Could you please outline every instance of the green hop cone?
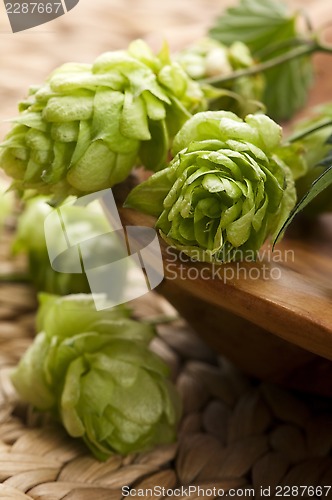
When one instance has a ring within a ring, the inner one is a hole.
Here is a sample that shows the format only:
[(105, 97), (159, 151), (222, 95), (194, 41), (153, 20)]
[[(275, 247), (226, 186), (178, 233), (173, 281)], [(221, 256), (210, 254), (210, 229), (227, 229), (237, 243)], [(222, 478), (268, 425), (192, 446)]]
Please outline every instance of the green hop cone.
[(140, 162), (148, 169), (157, 170), (163, 166), (172, 138), (192, 113), (204, 108), (204, 96), (198, 84), (191, 79), (177, 63), (171, 60), (166, 45), (156, 57), (142, 40), (137, 40), (129, 45), (128, 50), (108, 52), (98, 57), (92, 65), (79, 63), (68, 63), (55, 70), (41, 87), (31, 87), (27, 100), (19, 105), (20, 113), (2, 145), (0, 165), (15, 181), (16, 188), (20, 190), (33, 189), (42, 194), (53, 194), (61, 200), (71, 194), (77, 195), (109, 188), (125, 179), (136, 164)]
[[(58, 223), (59, 217), (72, 241), (80, 241), (82, 233), (86, 240), (90, 240), (91, 244), (86, 247), (86, 260), (97, 262), (99, 266), (109, 263), (110, 256), (115, 260), (123, 258), (122, 244), (115, 239), (97, 237), (112, 230), (98, 202), (91, 203), (86, 207), (77, 206), (72, 204), (74, 199), (66, 201), (58, 217), (49, 217), (50, 214), (60, 210), (51, 208), (46, 197), (36, 197), (27, 202), (24, 210), (18, 220), (16, 236), (13, 246), (14, 254), (23, 252), (27, 254), (29, 266), (29, 275), (32, 282), (38, 291), (43, 291), (54, 294), (65, 295), (72, 293), (90, 293), (90, 287), (85, 273), (63, 273), (55, 271), (51, 265), (45, 236), (44, 223), (47, 217), (48, 243), (55, 255), (60, 255), (63, 251), (63, 235)], [(62, 256), (62, 267), (68, 269), (76, 269), (77, 252), (64, 252)], [(126, 279), (125, 273), (127, 269), (123, 267), (114, 278), (120, 294), (121, 285)]]
[(141, 451), (158, 444), (174, 441), (180, 411), (179, 398), (168, 378), (168, 368), (160, 358), (148, 349), (148, 345), (154, 334), (153, 327), (128, 318), (129, 310), (121, 307), (96, 312), (91, 295), (76, 295), (60, 298), (53, 296), (41, 295), (42, 305), (38, 318), (38, 327), (40, 331), (32, 345), (24, 355), (12, 376), (13, 383), (23, 399), (38, 409), (50, 411), (60, 420), (71, 436), (83, 439), (97, 458), (104, 460), (114, 452), (124, 454)]
[[(190, 77), (197, 80), (202, 80), (217, 77), (222, 77), (230, 75), (235, 71), (252, 67), (255, 63), (248, 47), (243, 42), (233, 42), (229, 47), (215, 40), (205, 37), (177, 54), (177, 60)], [(264, 77), (260, 74), (249, 77), (244, 77), (222, 84), (222, 89), (211, 88), (211, 86), (202, 84), (202, 88), (205, 92), (206, 96), (209, 101), (209, 109), (220, 109), (232, 111), (241, 116), (245, 116), (253, 110), (257, 110), (257, 102), (262, 100), (265, 84)]]
[(275, 153), (281, 146), (281, 128), (265, 115), (248, 115), (244, 121), (229, 111), (199, 113), (190, 119), (176, 136), (174, 143), (175, 157), (167, 169), (156, 173), (130, 193), (126, 205), (158, 217), (156, 225), (166, 242), (182, 251), (196, 260), (224, 262), (246, 257), (246, 251), (251, 256), (256, 253), (267, 238), (276, 234), (293, 207), (296, 199), (293, 177), (289, 168)]

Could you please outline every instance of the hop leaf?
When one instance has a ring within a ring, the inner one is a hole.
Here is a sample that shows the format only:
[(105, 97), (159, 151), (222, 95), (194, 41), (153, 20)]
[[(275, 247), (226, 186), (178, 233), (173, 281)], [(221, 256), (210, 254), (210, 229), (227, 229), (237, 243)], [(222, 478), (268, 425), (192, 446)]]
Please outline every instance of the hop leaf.
[(128, 319), (129, 311), (124, 307), (95, 312), (92, 296), (74, 295), (63, 298), (43, 295), (38, 321), (41, 331), (22, 359), (12, 376), (13, 383), (23, 398), (39, 409), (51, 411), (62, 422), (70, 436), (83, 438), (96, 457), (103, 460), (113, 453), (125, 454), (144, 450), (154, 445), (171, 442), (175, 437), (175, 430), (179, 415), (179, 399), (168, 378), (168, 367), (147, 348), (154, 332), (151, 326)]
[(65, 64), (53, 72), (43, 86), (31, 88), (27, 100), (20, 104), (20, 115), (14, 120), (14, 125), (2, 145), (0, 156), (0, 166), (16, 181), (15, 185), (19, 190), (33, 189), (42, 194), (55, 194), (60, 200), (70, 194), (74, 195), (96, 191), (110, 187), (124, 180), (139, 160), (149, 169), (156, 170), (163, 166), (173, 136), (192, 113), (204, 106), (204, 96), (198, 84), (191, 79), (176, 62), (171, 61), (166, 48), (156, 57), (144, 42), (137, 40), (125, 51), (108, 52), (99, 56), (92, 65), (73, 63)]
[[(235, 41), (241, 41), (247, 44), (254, 56), (263, 61), (284, 53), (289, 49), (283, 44), (299, 37), (296, 25), (298, 18), (298, 13), (289, 13), (286, 5), (278, 0), (240, 0), (238, 5), (230, 8), (217, 20), (215, 25), (210, 31), (210, 35), (222, 43), (229, 45)], [(265, 72), (266, 85), (263, 102), (267, 105), (267, 112), (275, 119), (288, 119), (305, 104), (312, 79), (312, 66), (309, 56), (304, 56), (284, 63)]]
[(196, 260), (224, 262), (245, 257), (247, 251), (251, 256), (257, 252), (267, 237), (276, 234), (294, 206), (296, 197), (293, 178), (288, 166), (273, 152), (280, 148), (281, 128), (266, 115), (248, 115), (244, 121), (232, 113), (221, 111), (198, 113), (185, 124), (176, 137), (174, 143), (175, 158), (167, 169), (157, 173), (133, 190), (126, 201), (126, 205), (157, 216), (156, 226), (167, 243), (181, 250)]
[[(332, 103), (327, 103), (322, 106), (317, 107), (312, 117), (299, 121), (295, 128), (296, 133), (301, 134), (313, 128), (318, 128), (313, 132), (308, 134), (294, 143), (294, 145), (302, 149), (302, 153), (305, 162), (306, 168), (302, 174), (296, 181), (296, 187), (299, 199), (303, 199), (303, 203), (300, 210), (305, 209), (306, 214), (313, 215), (332, 210), (332, 188), (323, 179), (327, 180), (329, 177), (324, 175), (325, 171), (331, 167), (332, 161), (332, 148), (331, 144), (332, 124)], [(313, 197), (312, 184), (322, 176), (322, 179), (319, 183), (315, 185), (314, 195)], [(319, 185), (323, 186), (323, 189), (317, 190)]]
[[(276, 235), (274, 243), (278, 241), (279, 237), (287, 228), (292, 222), (296, 215), (310, 205), (323, 194), (326, 194), (330, 195), (332, 184), (332, 165), (330, 165), (312, 184), (310, 188), (301, 199), (294, 208), (281, 228), (278, 234)], [(331, 197), (327, 196), (328, 200), (331, 201)]]

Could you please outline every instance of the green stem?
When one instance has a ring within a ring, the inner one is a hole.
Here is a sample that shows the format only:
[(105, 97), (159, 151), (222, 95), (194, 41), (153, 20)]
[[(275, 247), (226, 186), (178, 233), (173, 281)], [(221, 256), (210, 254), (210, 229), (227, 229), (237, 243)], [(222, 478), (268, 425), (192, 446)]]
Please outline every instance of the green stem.
[(272, 54), (278, 51), (289, 49), (296, 47), (302, 46), (308, 44), (308, 39), (301, 38), (297, 37), (298, 38), (294, 38), (275, 43), (271, 43), (264, 48), (256, 52), (255, 51), (255, 56), (258, 60), (267, 59), (271, 58)]
[(302, 139), (307, 136), (323, 128), (330, 126), (332, 126), (332, 119), (330, 118), (326, 118), (326, 119), (322, 121), (317, 124), (311, 126), (304, 130), (295, 133), (288, 138), (287, 141), (291, 143), (295, 142)]
[(228, 75), (221, 77), (214, 77), (200, 80), (200, 83), (213, 85), (217, 87), (222, 86), (226, 83), (243, 77), (252, 76), (265, 71), (289, 61), (307, 55), (309, 55), (315, 52), (321, 52), (332, 53), (332, 47), (324, 44), (317, 40), (305, 41), (305, 45), (296, 48), (286, 53), (273, 58), (267, 61), (242, 70), (236, 71)]

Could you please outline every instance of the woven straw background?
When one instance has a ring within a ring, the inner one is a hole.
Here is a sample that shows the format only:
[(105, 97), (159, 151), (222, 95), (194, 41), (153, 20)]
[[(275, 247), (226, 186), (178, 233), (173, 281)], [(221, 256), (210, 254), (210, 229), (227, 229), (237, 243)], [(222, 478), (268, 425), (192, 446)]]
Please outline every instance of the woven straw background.
[[(332, 485), (332, 401), (287, 392), (275, 386), (250, 380), (224, 359), (217, 358), (189, 329), (182, 320), (158, 327), (159, 334), (152, 344), (152, 348), (165, 359), (171, 368), (172, 376), (182, 397), (184, 411), (177, 442), (143, 454), (132, 455), (125, 458), (114, 456), (105, 463), (100, 463), (92, 457), (81, 443), (66, 436), (61, 429), (20, 401), (10, 382), (10, 372), (33, 339), (36, 301), (33, 290), (26, 285), (9, 283), (0, 285), (0, 498), (35, 500), (117, 500), (123, 498), (121, 488), (126, 485), (136, 488), (152, 488), (156, 486), (168, 488), (192, 485), (198, 485), (207, 490), (211, 488), (235, 489), (254, 488), (258, 499), (260, 487), (272, 487), (272, 492), (276, 485), (304, 486)], [(138, 318), (173, 313), (168, 303), (156, 295), (152, 294), (136, 302), (135, 313)], [(9, 241), (4, 237), (0, 250), (0, 258), (4, 262), (8, 254)], [(17, 263), (7, 263), (7, 271), (15, 271)], [(203, 498), (193, 495), (189, 498)]]
[[(255, 488), (258, 497), (260, 487), (283, 485), (332, 485), (332, 401), (292, 394), (277, 387), (250, 380), (227, 362), (210, 351), (182, 321), (160, 327), (158, 336), (152, 346), (170, 365), (174, 380), (182, 396), (184, 411), (177, 443), (146, 453), (122, 458), (115, 455), (105, 463), (97, 462), (80, 443), (69, 438), (56, 426), (20, 402), (10, 383), (10, 371), (31, 342), (34, 334), (35, 294), (27, 285), (7, 283), (0, 285), (0, 499), (70, 500), (116, 500), (122, 498), (121, 487), (128, 484), (136, 488), (151, 488), (156, 485), (172, 488), (181, 485), (200, 485), (206, 488)], [(15, 35), (10, 34), (8, 20), (0, 3), (0, 58), (1, 70), (0, 93), (0, 121), (16, 114), (16, 101), (23, 97), (29, 84), (41, 81), (56, 66), (68, 60), (91, 61), (102, 51), (123, 47), (133, 38), (144, 37), (157, 49), (165, 36), (173, 49), (179, 48), (203, 34), (215, 16), (227, 2), (219, 0), (169, 0), (162, 2), (148, 0), (80, 0), (78, 6), (65, 16), (47, 25)], [(136, 303), (136, 314), (143, 317), (171, 312), (170, 306), (158, 296), (152, 294)], [(22, 262), (8, 262), (9, 236), (4, 235), (0, 247), (0, 273), (24, 267)], [(316, 18), (324, 19), (327, 2), (313, 0), (298, 0), (292, 4), (315, 6)], [(8, 124), (0, 122), (0, 136), (8, 129)]]

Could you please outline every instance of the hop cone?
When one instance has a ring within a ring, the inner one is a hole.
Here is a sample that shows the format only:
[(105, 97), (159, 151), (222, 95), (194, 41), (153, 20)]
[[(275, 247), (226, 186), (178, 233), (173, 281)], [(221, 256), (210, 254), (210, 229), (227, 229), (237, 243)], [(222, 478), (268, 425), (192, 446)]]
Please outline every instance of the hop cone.
[(33, 189), (42, 194), (54, 193), (58, 198), (101, 190), (123, 181), (139, 160), (149, 169), (156, 170), (162, 166), (166, 158), (171, 139), (192, 113), (203, 106), (203, 94), (198, 84), (191, 79), (176, 62), (171, 62), (166, 46), (156, 57), (143, 41), (137, 40), (125, 51), (116, 51), (103, 54), (92, 64), (67, 63), (53, 72), (43, 86), (31, 88), (27, 100), (19, 105), (20, 115), (14, 120), (14, 125), (2, 145), (0, 165), (8, 174), (16, 180), (15, 185), (19, 190)]
[(21, 360), (12, 377), (13, 383), (24, 400), (41, 410), (48, 410), (61, 420), (70, 436), (83, 438), (96, 457), (103, 460), (114, 452), (124, 454), (143, 450), (151, 446), (172, 441), (175, 437), (175, 429), (179, 414), (179, 401), (172, 384), (167, 380), (168, 368), (161, 360), (147, 348), (154, 333), (151, 327), (128, 318), (128, 309), (120, 308), (95, 312), (91, 295), (73, 295), (63, 298), (52, 296), (42, 296), (43, 304), (39, 314), (38, 323), (41, 332)]
[[(177, 54), (177, 60), (190, 77), (198, 80), (207, 79), (213, 77), (221, 77), (229, 75), (235, 71), (252, 67), (255, 63), (248, 47), (243, 42), (234, 42), (228, 47), (215, 40), (208, 38), (204, 38)], [(212, 89), (211, 87), (202, 85), (206, 92), (206, 97), (210, 98), (209, 109), (219, 109), (230, 110), (242, 116), (246, 115), (253, 109), (257, 108), (257, 102), (262, 100), (264, 89), (264, 79), (262, 75), (255, 75), (250, 77), (244, 77), (222, 84), (223, 90)]]
[[(44, 223), (47, 217), (49, 242), (48, 243), (55, 255), (59, 255), (63, 252), (62, 243), (63, 233), (59, 234), (58, 219), (48, 217), (55, 210), (48, 205), (46, 197), (37, 197), (28, 201), (23, 212), (18, 219), (16, 237), (13, 247), (13, 253), (25, 252), (28, 257), (30, 278), (37, 290), (55, 294), (64, 295), (72, 293), (90, 293), (90, 287), (85, 273), (61, 273), (54, 270), (51, 265), (45, 236)], [(86, 257), (87, 261), (92, 259), (101, 266), (108, 263), (111, 255), (114, 260), (121, 259), (123, 254), (121, 241), (117, 245), (115, 239), (103, 238), (98, 235), (111, 231), (110, 226), (98, 203), (92, 203), (85, 207), (72, 205), (70, 199), (61, 209), (61, 220), (65, 227), (66, 234), (70, 236), (71, 241), (80, 241), (80, 237), (83, 233), (86, 240), (91, 240), (91, 245), (85, 247), (89, 253)], [(76, 260), (77, 254), (72, 252), (64, 252), (61, 257), (63, 267), (67, 269), (76, 269)], [(125, 269), (118, 270), (118, 275), (114, 277), (117, 289), (121, 290), (121, 284), (126, 282)]]
[(132, 191), (127, 200), (126, 205), (158, 217), (156, 226), (167, 243), (181, 250), (196, 260), (223, 262), (255, 255), (268, 236), (276, 234), (295, 203), (296, 199), (293, 178), (288, 167), (273, 151), (280, 149), (281, 128), (266, 115), (248, 115), (244, 121), (232, 113), (221, 111), (200, 113), (190, 119), (176, 136), (174, 144), (174, 153), (178, 153), (168, 168), (155, 174)]

